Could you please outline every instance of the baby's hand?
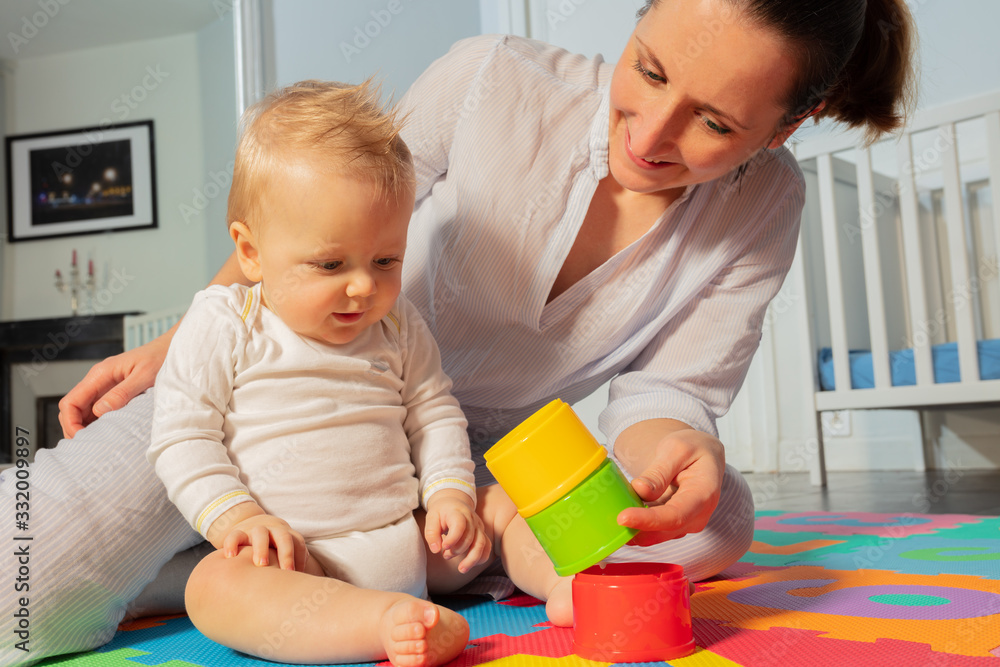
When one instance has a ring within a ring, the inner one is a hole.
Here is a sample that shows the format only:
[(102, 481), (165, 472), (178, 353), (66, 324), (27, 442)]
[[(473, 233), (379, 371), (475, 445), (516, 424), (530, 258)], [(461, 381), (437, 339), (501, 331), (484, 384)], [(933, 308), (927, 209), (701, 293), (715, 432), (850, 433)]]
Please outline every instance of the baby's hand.
[(468, 495), (456, 489), (444, 489), (433, 494), (428, 501), (424, 534), (425, 539), (432, 554), (441, 553), (445, 560), (464, 555), (457, 569), (463, 573), (488, 560), (492, 549), (492, 545), (486, 534), (482, 520), (475, 512), (473, 501)]
[(226, 536), (221, 547), (226, 557), (232, 557), (237, 554), (240, 546), (247, 545), (251, 546), (253, 553), (253, 562), (259, 566), (267, 566), (269, 561), (269, 548), (273, 546), (278, 553), (278, 564), (281, 569), (303, 571), (305, 567), (307, 552), (303, 536), (290, 528), (288, 523), (276, 516), (261, 514), (243, 520), (233, 526)]

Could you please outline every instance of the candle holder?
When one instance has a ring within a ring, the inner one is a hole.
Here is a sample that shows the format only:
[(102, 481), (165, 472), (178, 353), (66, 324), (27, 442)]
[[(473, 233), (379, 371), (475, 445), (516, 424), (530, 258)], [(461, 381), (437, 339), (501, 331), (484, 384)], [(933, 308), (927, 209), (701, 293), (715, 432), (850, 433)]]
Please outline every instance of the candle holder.
[(81, 296), (92, 297), (96, 287), (92, 264), (86, 278), (82, 278), (79, 268), (74, 262), (69, 271), (69, 279), (65, 280), (60, 271), (56, 269), (55, 286), (60, 293), (69, 293), (72, 316), (77, 316), (79, 311)]

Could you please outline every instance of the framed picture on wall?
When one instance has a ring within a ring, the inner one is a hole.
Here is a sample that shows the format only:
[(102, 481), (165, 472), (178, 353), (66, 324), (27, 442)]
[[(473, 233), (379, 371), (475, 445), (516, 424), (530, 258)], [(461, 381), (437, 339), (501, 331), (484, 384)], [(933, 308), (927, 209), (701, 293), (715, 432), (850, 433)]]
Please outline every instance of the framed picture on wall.
[(8, 202), (8, 238), (12, 242), (106, 232), (156, 228), (157, 224), (153, 120), (130, 123), (6, 137), (7, 194)]

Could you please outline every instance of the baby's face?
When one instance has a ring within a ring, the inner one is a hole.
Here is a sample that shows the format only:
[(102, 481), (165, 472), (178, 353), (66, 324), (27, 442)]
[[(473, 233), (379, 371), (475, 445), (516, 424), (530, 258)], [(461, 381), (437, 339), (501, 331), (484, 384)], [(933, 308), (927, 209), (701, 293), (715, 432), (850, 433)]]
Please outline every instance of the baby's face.
[(372, 183), (318, 171), (304, 164), (284, 169), (272, 179), (261, 201), (261, 219), (258, 234), (261, 271), (265, 305), (300, 335), (333, 344), (343, 344), (351, 341), (364, 329), (382, 319), (396, 302), (401, 290), (401, 268), (405, 250), (407, 229), (414, 202), (413, 192), (408, 190), (397, 197), (376, 197), (376, 186)]

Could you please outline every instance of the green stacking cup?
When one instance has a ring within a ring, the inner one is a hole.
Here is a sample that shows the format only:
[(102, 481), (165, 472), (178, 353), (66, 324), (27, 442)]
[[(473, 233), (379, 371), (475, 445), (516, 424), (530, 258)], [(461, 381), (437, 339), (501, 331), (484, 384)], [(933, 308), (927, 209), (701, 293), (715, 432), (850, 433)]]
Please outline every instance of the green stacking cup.
[(485, 455), (487, 466), (513, 501), (561, 576), (572, 575), (599, 562), (632, 539), (639, 531), (617, 524), (617, 516), (624, 508), (645, 506), (616, 464), (611, 460), (568, 405), (556, 399), (523, 422), (495, 445)]

